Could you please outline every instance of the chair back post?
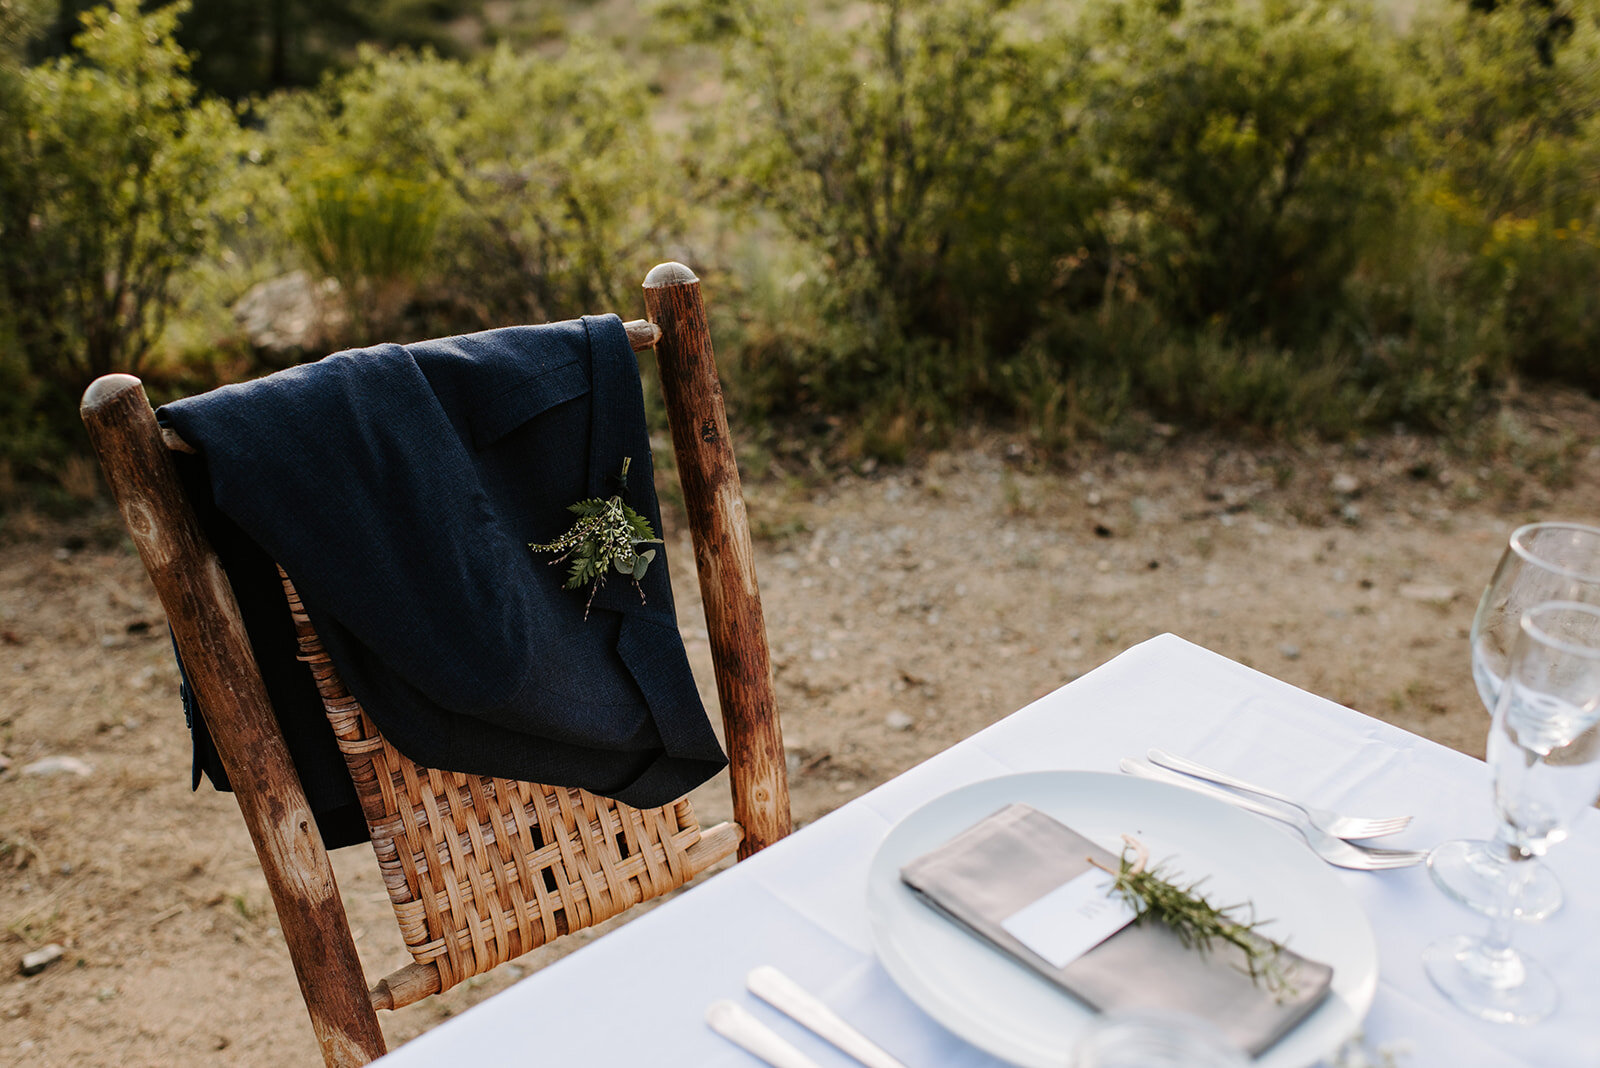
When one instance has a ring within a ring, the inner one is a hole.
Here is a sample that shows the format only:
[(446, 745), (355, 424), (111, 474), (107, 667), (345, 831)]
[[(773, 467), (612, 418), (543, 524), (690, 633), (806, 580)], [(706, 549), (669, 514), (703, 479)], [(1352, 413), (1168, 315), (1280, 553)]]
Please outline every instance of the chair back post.
[(231, 587), (184, 494), (139, 378), (117, 373), (98, 379), (86, 389), (80, 411), (111, 491), (159, 597), (235, 793), (261, 863), (318, 1042), (329, 1067), (365, 1065), (386, 1050), (330, 864), (259, 673)]
[(745, 833), (737, 855), (741, 860), (789, 834), (792, 825), (784, 751), (748, 521), (698, 277), (683, 264), (668, 262), (651, 269), (643, 284), (648, 317), (663, 331), (656, 348), (661, 381), (694, 548), (729, 755), (734, 817)]

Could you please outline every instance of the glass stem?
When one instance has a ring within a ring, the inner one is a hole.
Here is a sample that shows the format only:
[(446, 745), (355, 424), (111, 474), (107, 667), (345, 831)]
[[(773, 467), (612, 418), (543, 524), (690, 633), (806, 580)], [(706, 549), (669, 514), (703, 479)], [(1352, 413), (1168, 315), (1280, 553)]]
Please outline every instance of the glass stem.
[(1513, 843), (1506, 843), (1504, 858), (1507, 862), (1507, 877), (1500, 881), (1496, 901), (1490, 915), (1490, 926), (1481, 946), (1485, 964), (1496, 971), (1513, 966), (1514, 954), (1511, 947), (1522, 892), (1533, 872), (1533, 854)]
[(1509, 868), (1520, 850), (1515, 841), (1515, 831), (1507, 826), (1503, 821), (1497, 821), (1490, 847), (1490, 854), (1503, 868)]

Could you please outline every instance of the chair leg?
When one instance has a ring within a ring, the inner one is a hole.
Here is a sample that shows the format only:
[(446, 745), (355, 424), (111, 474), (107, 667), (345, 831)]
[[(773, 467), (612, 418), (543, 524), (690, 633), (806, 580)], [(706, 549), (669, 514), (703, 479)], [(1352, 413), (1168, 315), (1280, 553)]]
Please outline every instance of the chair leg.
[(197, 693), (260, 860), (319, 1044), (329, 1068), (364, 1065), (386, 1051), (330, 864), (257, 668), (232, 589), (183, 492), (141, 383), (130, 375), (109, 375), (89, 385), (80, 410), (115, 499), (159, 597)]
[(729, 754), (735, 820), (745, 832), (738, 853), (741, 860), (787, 835), (791, 828), (790, 802), (781, 730), (777, 714), (768, 643), (756, 579), (751, 537), (698, 277), (681, 263), (664, 263), (651, 270), (644, 283), (647, 313), (663, 332), (655, 350), (694, 547)]

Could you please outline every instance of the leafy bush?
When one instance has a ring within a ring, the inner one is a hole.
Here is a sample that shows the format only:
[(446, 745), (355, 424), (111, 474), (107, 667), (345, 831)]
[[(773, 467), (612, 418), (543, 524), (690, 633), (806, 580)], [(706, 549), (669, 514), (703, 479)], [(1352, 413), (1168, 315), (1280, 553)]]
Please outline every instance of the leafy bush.
[[(363, 41), (387, 47), (431, 47), (448, 52), (462, 47), (450, 24), (459, 17), (481, 12), (481, 0), (270, 0), (208, 0), (185, 7), (174, 34), (178, 45), (193, 57), (190, 78), (204, 91), (237, 101), (274, 90), (315, 85), (325, 71), (349, 62)], [(50, 58), (72, 52), (72, 41), (83, 13), (100, 4), (95, 0), (50, 0), (53, 24), (34, 46), (35, 58)]]
[[(71, 419), (77, 394), (91, 379), (112, 371), (141, 372), (149, 365), (175, 302), (175, 278), (211, 248), (218, 199), (229, 179), (239, 133), (227, 107), (198, 99), (185, 73), (188, 61), (171, 39), (181, 6), (143, 13), (134, 0), (117, 0), (84, 16), (75, 56), (32, 67), (21, 66), (13, 50), (0, 97), (0, 129), (5, 139), (0, 165), (0, 336), (6, 343), (5, 373), (18, 379), (22, 394), (49, 406), (52, 429)], [(4, 440), (14, 464), (37, 469), (49, 463), (36, 444), (40, 436), (32, 430)]]
[(320, 267), (330, 273), (355, 271), (355, 288), (381, 288), (411, 256), (427, 260), (428, 284), (415, 329), (434, 332), (566, 317), (582, 312), (637, 306), (637, 285), (658, 254), (674, 217), (675, 203), (647, 117), (647, 89), (604, 49), (576, 45), (557, 58), (515, 54), (503, 47), (470, 63), (411, 53), (386, 56), (367, 49), (356, 68), (325, 83), (318, 91), (277, 97), (265, 111), (276, 166), (300, 203), (302, 221), (311, 205), (327, 206), (340, 182), (368, 183), (354, 200), (347, 184), (345, 205), (368, 214), (397, 211), (409, 236), (383, 252), (383, 265), (369, 257), (377, 231), (346, 212), (348, 247)]
[(1395, 165), (1389, 145), (1401, 123), (1389, 39), (1361, 0), (1111, 0), (1093, 7), (1081, 30), (1095, 43), (1087, 91), (1097, 143), (1122, 176), (1121, 200), (1132, 212), (1132, 250), (1139, 291), (1175, 327), (1219, 326), (1235, 338), (1266, 334), (1278, 344), (1315, 342), (1343, 309), (1344, 286), (1364, 251), (1371, 229), (1394, 203)]
[(859, 410), (866, 424), (947, 423), (985, 411), (1016, 414), (1051, 439), (1090, 433), (1142, 402), (1176, 419), (1341, 434), (1366, 419), (1421, 410), (1446, 391), (1428, 389), (1403, 401), (1384, 376), (1402, 365), (1362, 337), (1352, 285), (1402, 195), (1402, 136), (1408, 117), (1391, 35), (1362, 1), (1106, 0), (1065, 19), (1046, 7), (958, 0), (886, 0), (845, 11), (743, 0), (676, 0), (669, 10), (725, 45), (731, 100), (718, 103), (725, 158), (705, 163), (709, 179), (745, 214), (756, 208), (781, 226), (798, 251), (768, 251), (764, 282), (744, 273), (747, 294), (800, 328), (739, 324), (744, 376), (774, 405)]
[(798, 246), (798, 275), (813, 325), (808, 344), (788, 349), (790, 400), (849, 406), (875, 400), (905, 407), (951, 408), (986, 397), (994, 368), (1032, 332), (1045, 305), (1083, 300), (1098, 288), (1058, 263), (1092, 238), (1096, 187), (1085, 160), (1075, 155), (1072, 125), (1063, 121), (1068, 72), (1011, 4), (976, 0), (876, 0), (848, 18), (798, 2), (691, 0), (673, 9), (725, 45), (730, 98), (719, 105), (723, 157), (702, 164), (736, 212), (769, 214)]
[(1600, 339), (1600, 303), (1591, 286), (1575, 282), (1600, 275), (1600, 79), (1600, 7), (1590, 0), (1577, 0), (1558, 9), (1532, 2), (1452, 6), (1418, 28), (1412, 38), (1413, 64), (1423, 84), (1417, 90), (1428, 105), (1417, 128), (1418, 184), (1426, 199), (1422, 209), (1437, 212), (1450, 229), (1448, 244), (1463, 250), (1447, 283), (1503, 339), (1508, 365), (1539, 375), (1555, 376), (1600, 392), (1600, 367), (1592, 356)]

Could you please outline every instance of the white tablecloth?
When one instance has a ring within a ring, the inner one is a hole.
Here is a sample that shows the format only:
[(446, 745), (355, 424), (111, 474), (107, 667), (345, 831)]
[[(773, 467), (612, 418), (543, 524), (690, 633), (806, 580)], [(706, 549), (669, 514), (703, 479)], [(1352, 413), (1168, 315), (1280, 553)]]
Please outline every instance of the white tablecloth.
[[(1454, 837), (1483, 837), (1493, 824), (1482, 763), (1249, 669), (1172, 635), (1150, 640), (649, 913), (398, 1049), (381, 1062), (387, 1066), (485, 1063), (748, 1066), (758, 1063), (711, 1032), (702, 1022), (706, 1004), (724, 996), (741, 1002), (825, 1067), (854, 1063), (744, 992), (743, 977), (756, 964), (776, 964), (913, 1066), (994, 1065), (996, 1061), (945, 1031), (903, 996), (874, 957), (864, 908), (866, 872), (877, 845), (895, 822), (930, 799), (969, 782), (1016, 772), (1055, 769), (1115, 771), (1119, 760), (1157, 745), (1219, 767), (1252, 770), (1252, 778), (1323, 806), (1370, 813), (1414, 812), (1413, 826), (1384, 844), (1423, 847)], [(1519, 925), (1516, 944), (1556, 973), (1564, 996), (1558, 1015), (1532, 1028), (1488, 1024), (1464, 1015), (1437, 994), (1421, 969), (1420, 952), (1434, 938), (1484, 929), (1484, 919), (1442, 898), (1422, 866), (1385, 873), (1338, 872), (1372, 919), (1380, 949), (1380, 984), (1364, 1028), (1368, 1048), (1406, 1048), (1400, 1068), (1600, 1066), (1600, 816), (1590, 810), (1549, 860), (1567, 889), (1567, 906), (1545, 923)], [(638, 997), (625, 1009), (617, 999), (632, 993)]]

